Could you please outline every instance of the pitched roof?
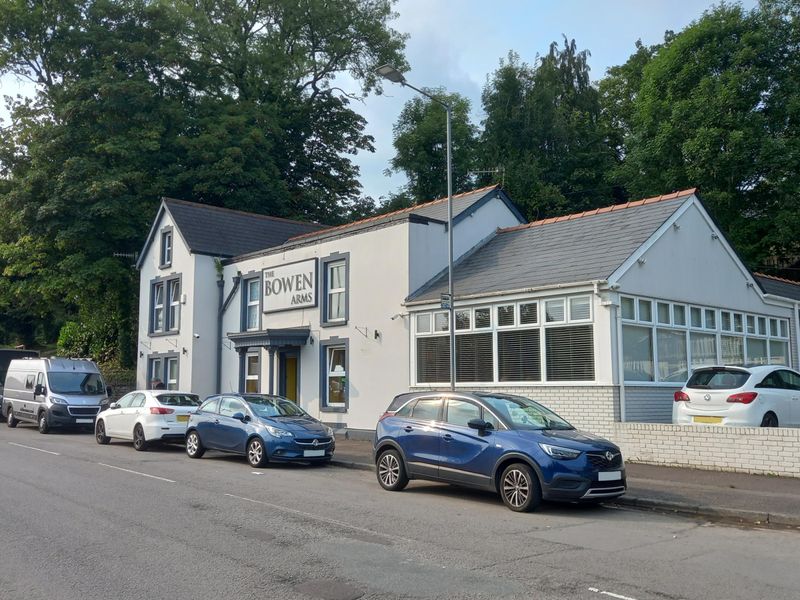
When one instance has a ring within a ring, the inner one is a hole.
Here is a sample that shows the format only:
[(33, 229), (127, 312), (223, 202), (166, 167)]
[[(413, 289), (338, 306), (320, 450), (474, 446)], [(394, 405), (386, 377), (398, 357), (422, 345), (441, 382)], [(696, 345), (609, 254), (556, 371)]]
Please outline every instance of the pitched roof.
[(169, 198), (165, 198), (163, 202), (192, 253), (223, 257), (230, 257), (282, 244), (288, 239), (297, 235), (322, 229), (323, 225), (251, 213)]
[(765, 293), (775, 295), (794, 300), (800, 301), (800, 282), (790, 280), (778, 277), (760, 273), (754, 273), (755, 277)]
[[(454, 289), (457, 297), (471, 296), (555, 285), (606, 279), (626, 261), (686, 200), (694, 195), (696, 189), (689, 189), (680, 192), (560, 217), (546, 219), (510, 228), (502, 229), (483, 246), (465, 257), (454, 266)], [(438, 299), (440, 294), (447, 291), (447, 275), (446, 270), (410, 296), (408, 301), (426, 301)]]
[[(394, 221), (413, 215), (428, 219), (443, 221), (447, 221), (447, 197), (388, 213), (367, 218), (346, 224), (325, 229), (321, 231), (311, 232), (295, 236), (290, 241), (295, 241), (325, 238), (355, 231)], [(454, 220), (459, 216), (473, 208), (476, 204), (498, 189), (497, 184), (459, 194), (453, 195), (453, 216)], [(508, 202), (512, 209), (517, 210)]]

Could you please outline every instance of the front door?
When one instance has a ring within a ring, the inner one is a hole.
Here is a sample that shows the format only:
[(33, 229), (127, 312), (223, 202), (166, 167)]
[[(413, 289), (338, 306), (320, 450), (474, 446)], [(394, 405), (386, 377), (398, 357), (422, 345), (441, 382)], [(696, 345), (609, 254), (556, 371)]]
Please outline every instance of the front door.
[(287, 351), (279, 353), (279, 394), (297, 403), (299, 396), (299, 353), (296, 351)]

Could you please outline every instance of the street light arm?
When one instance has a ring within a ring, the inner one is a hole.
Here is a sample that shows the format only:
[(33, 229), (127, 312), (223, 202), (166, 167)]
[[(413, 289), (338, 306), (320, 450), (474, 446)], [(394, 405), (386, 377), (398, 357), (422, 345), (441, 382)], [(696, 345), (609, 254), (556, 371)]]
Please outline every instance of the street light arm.
[(408, 87), (414, 90), (420, 94), (437, 103), (441, 105), (450, 112), (451, 106), (447, 103), (438, 98), (431, 94), (426, 92), (425, 91), (414, 86), (405, 81), (401, 81), (401, 85)]

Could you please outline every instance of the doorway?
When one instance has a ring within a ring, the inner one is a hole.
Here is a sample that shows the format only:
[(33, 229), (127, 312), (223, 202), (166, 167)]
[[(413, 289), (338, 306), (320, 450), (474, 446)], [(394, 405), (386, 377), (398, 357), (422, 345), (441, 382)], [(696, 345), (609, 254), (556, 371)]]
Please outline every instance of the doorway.
[(279, 394), (297, 403), (299, 398), (299, 350), (279, 351)]

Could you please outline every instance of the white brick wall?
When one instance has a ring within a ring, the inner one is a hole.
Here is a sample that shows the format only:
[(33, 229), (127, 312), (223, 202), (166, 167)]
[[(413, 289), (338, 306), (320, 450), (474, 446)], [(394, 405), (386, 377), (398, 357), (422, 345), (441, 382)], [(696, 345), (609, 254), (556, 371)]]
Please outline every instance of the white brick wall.
[(800, 477), (800, 429), (778, 428), (748, 428), (713, 426), (696, 426), (643, 423), (614, 423), (610, 438), (622, 448), (624, 458), (632, 462), (713, 470)]

